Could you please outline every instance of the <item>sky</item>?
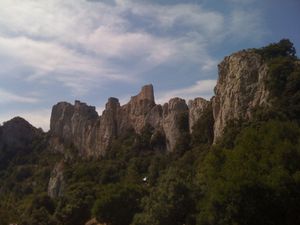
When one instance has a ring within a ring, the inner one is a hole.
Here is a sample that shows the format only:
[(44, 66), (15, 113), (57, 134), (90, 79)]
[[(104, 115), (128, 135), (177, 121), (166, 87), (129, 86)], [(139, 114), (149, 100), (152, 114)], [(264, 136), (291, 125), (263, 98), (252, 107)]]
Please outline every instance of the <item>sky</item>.
[(74, 102), (74, 100), (80, 100), (96, 107), (99, 114), (103, 111), (107, 99), (112, 96), (118, 98), (122, 104), (128, 102), (131, 96), (136, 95), (142, 86), (150, 83), (154, 85), (156, 102), (162, 104), (174, 97), (180, 97), (188, 100), (199, 96), (208, 99), (212, 97), (218, 75), (217, 66), (224, 57), (243, 49), (261, 47), (270, 43), (278, 42), (281, 38), (289, 38), (294, 44), (298, 53), (300, 52), (300, 0), (129, 0), (0, 0), (0, 124), (16, 116), (21, 116), (36, 126), (48, 131), (52, 105), (60, 101)]

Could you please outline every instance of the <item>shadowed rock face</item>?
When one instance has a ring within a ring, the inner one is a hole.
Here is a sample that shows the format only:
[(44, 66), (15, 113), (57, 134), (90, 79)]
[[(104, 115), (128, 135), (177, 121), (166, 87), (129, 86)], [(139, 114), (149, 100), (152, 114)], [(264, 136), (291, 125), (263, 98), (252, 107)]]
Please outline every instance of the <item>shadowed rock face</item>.
[(240, 51), (225, 58), (218, 66), (219, 72), (219, 78), (215, 90), (215, 96), (212, 101), (214, 120), (215, 120), (214, 129), (214, 142), (221, 137), (227, 122), (233, 119), (247, 119), (251, 118), (254, 108), (258, 106), (264, 106), (268, 104), (268, 98), (269, 94), (264, 81), (266, 79), (268, 70), (267, 66), (263, 61), (260, 55), (257, 54), (252, 51)]
[(0, 150), (4, 148), (5, 148), (10, 151), (13, 151), (20, 150), (28, 148), (37, 137), (42, 134), (42, 131), (34, 127), (29, 123), (27, 121), (20, 117), (16, 117), (6, 122), (1, 126), (0, 127)]
[(17, 154), (21, 157), (29, 153), (33, 150), (33, 143), (39, 138), (43, 136), (43, 131), (32, 126), (24, 119), (19, 117), (16, 117), (6, 122), (0, 128), (0, 170), (6, 168), (9, 164), (12, 158), (14, 158)]

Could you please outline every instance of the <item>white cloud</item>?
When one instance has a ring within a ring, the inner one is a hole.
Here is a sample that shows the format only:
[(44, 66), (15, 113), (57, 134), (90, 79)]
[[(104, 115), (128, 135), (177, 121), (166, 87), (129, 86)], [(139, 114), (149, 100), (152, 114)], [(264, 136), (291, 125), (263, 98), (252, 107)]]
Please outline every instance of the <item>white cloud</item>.
[(35, 97), (31, 97), (22, 95), (15, 94), (1, 88), (0, 89), (0, 104), (7, 103), (38, 103), (39, 101), (39, 99)]
[(206, 99), (208, 99), (213, 96), (213, 89), (216, 84), (216, 80), (198, 80), (194, 85), (184, 88), (177, 89), (164, 92), (161, 92), (156, 95), (158, 96), (157, 101), (158, 103), (162, 104), (169, 101), (171, 98), (176, 97), (180, 97), (185, 99), (188, 100), (192, 99), (196, 97), (202, 97)]
[[(12, 63), (18, 64), (16, 68), (23, 70), (28, 67), (35, 72), (21, 76), (28, 81), (36, 81), (42, 83), (48, 83), (56, 80), (78, 94), (84, 94), (94, 85), (100, 86), (107, 82), (115, 81), (132, 82), (140, 78), (141, 74), (166, 62), (172, 62), (177, 63), (184, 60), (189, 60), (198, 63), (203, 70), (209, 70), (216, 64), (207, 50), (206, 36), (214, 34), (222, 29), (223, 19), (222, 14), (211, 11), (206, 11), (198, 6), (186, 4), (175, 5), (169, 7), (145, 3), (141, 4), (128, 1), (120, 1), (115, 5), (111, 5), (100, 2), (94, 3), (67, 0), (63, 2), (57, 0), (47, 1), (36, 1), (32, 0), (14, 1), (3, 0), (0, 4), (0, 48), (2, 57), (9, 57)], [(161, 36), (142, 30), (132, 30), (134, 24), (125, 17), (127, 10), (141, 17), (150, 17), (159, 26), (174, 27), (175, 25), (194, 26), (195, 32), (179, 36), (165, 35)], [(125, 66), (118, 62), (125, 61)]]
[(0, 37), (0, 50), (2, 57), (10, 58), (13, 63), (18, 63), (18, 67), (30, 67), (35, 72), (32, 74), (25, 74), (22, 78), (28, 81), (44, 81), (46, 80), (51, 81), (55, 80), (76, 91), (84, 93), (85, 89), (87, 89), (96, 82), (98, 85), (106, 81), (118, 80), (125, 81), (131, 81), (129, 77), (124, 76), (121, 72), (109, 66), (99, 59), (87, 55), (81, 54), (73, 50), (52, 42), (40, 41), (33, 40), (26, 37), (22, 37), (8, 38)]
[[(0, 65), (2, 69), (0, 75), (1, 79), (12, 78), (18, 78), (18, 82), (24, 82), (37, 86), (41, 84), (51, 90), (51, 85), (58, 84), (64, 87), (61, 92), (76, 93), (76, 97), (87, 93), (94, 87), (100, 88), (110, 82), (136, 82), (143, 83), (144, 76), (161, 65), (173, 65), (177, 68), (184, 64), (193, 64), (193, 68), (199, 68), (199, 75), (197, 79), (201, 79), (201, 73), (208, 73), (215, 70), (217, 62), (211, 53), (230, 38), (236, 40), (250, 40), (261, 37), (264, 33), (261, 17), (258, 11), (242, 10), (235, 9), (228, 15), (223, 12), (205, 8), (200, 5), (187, 3), (164, 6), (150, 2), (123, 0), (93, 2), (82, 0), (39, 0), (0, 0)], [(188, 99), (200, 96), (207, 98), (211, 96), (215, 80), (202, 80), (189, 87), (159, 93), (159, 102), (163, 103), (176, 96)], [(8, 87), (5, 91), (0, 88), (0, 95), (17, 102), (37, 103), (38, 98), (25, 93), (23, 97), (12, 93), (15, 87)], [(44, 116), (42, 111), (32, 112), (38, 119), (30, 118), (37, 125), (39, 119), (44, 123), (43, 128), (49, 119)], [(43, 94), (60, 95), (60, 89), (56, 87), (57, 93), (48, 92)], [(32, 113), (28, 112), (25, 116), (29, 117)], [(241, 0), (245, 3), (252, 0)], [(238, 0), (229, 0), (236, 3)]]
[(145, 4), (131, 3), (126, 6), (135, 14), (143, 17), (147, 17), (151, 18), (153, 25), (158, 27), (171, 28), (175, 26), (186, 26), (194, 28), (198, 31), (201, 30), (201, 34), (202, 33), (207, 36), (213, 35), (221, 31), (223, 26), (224, 19), (222, 14), (216, 11), (204, 10), (199, 5), (191, 4), (179, 4), (164, 6), (152, 4)]
[(235, 39), (240, 40), (255, 40), (260, 41), (266, 34), (266, 30), (264, 29), (264, 25), (261, 14), (259, 11), (251, 10), (252, 11), (248, 10), (237, 9), (232, 12), (229, 20), (230, 22), (230, 28), (228, 31), (228, 35), (229, 35)]

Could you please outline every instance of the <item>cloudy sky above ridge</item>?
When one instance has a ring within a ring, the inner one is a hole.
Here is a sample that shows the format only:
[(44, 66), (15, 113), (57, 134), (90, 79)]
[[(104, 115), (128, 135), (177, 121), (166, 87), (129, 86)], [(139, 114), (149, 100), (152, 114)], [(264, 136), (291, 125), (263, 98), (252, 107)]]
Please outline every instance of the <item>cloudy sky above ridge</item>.
[(78, 99), (96, 107), (100, 115), (108, 97), (113, 96), (119, 98), (122, 103), (126, 103), (132, 95), (136, 95), (142, 86), (151, 82), (154, 86), (157, 103), (163, 103), (176, 96), (189, 99), (199, 96), (209, 99), (213, 94), (213, 90), (217, 77), (217, 64), (226, 56), (238, 50), (262, 46), (288, 37), (294, 43), (296, 48), (300, 53), (300, 0), (135, 0), (0, 0), (0, 123), (18, 115), (28, 120), (34, 125), (47, 130), (49, 126), (51, 107), (59, 101), (73, 102)]

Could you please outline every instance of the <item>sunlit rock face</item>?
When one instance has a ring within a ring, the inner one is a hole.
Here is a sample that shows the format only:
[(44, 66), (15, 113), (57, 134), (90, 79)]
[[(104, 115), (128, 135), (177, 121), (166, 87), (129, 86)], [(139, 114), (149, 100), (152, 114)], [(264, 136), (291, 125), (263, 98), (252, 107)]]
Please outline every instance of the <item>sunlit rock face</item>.
[(53, 151), (64, 152), (64, 149), (69, 146), (77, 149), (80, 155), (87, 157), (99, 157), (104, 155), (109, 148), (113, 140), (129, 130), (133, 130), (137, 133), (141, 132), (145, 126), (149, 126), (158, 132), (163, 132), (166, 138), (167, 146), (167, 151), (173, 151), (177, 139), (180, 135), (179, 129), (177, 124), (180, 113), (188, 112), (188, 107), (183, 99), (176, 98), (172, 99), (163, 106), (155, 104), (153, 85), (147, 85), (141, 88), (140, 93), (135, 96), (131, 97), (130, 101), (125, 105), (121, 106), (117, 98), (109, 98), (104, 111), (101, 116), (98, 116), (95, 107), (89, 106), (87, 104), (76, 101), (74, 105), (65, 102), (61, 102), (53, 106), (51, 117), (50, 134), (50, 143)]
[(98, 119), (98, 115), (94, 107), (86, 104), (76, 100), (74, 105), (65, 102), (61, 102), (53, 106), (52, 111), (50, 122), (50, 133), (52, 137), (51, 143), (54, 143), (53, 148), (54, 150), (58, 150), (62, 151), (60, 147), (55, 145), (60, 142), (64, 143), (65, 146), (70, 147), (74, 147), (78, 150), (80, 155), (89, 155), (93, 150), (93, 146), (91, 146), (89, 142), (91, 133)]
[(189, 114), (189, 129), (191, 134), (193, 130), (193, 127), (195, 124), (203, 115), (207, 110), (211, 109), (211, 102), (204, 99), (200, 97), (193, 99), (188, 102)]
[(264, 81), (267, 77), (268, 69), (261, 56), (250, 50), (248, 51), (241, 51), (233, 54), (225, 58), (218, 66), (219, 72), (219, 76), (215, 90), (215, 96), (212, 101), (214, 120), (215, 120), (214, 129), (214, 142), (216, 142), (221, 136), (228, 121), (235, 119), (248, 119), (252, 116), (254, 108), (258, 106), (263, 106), (268, 104), (268, 98), (269, 94)]
[(188, 108), (186, 103), (184, 99), (176, 98), (172, 98), (169, 102), (164, 104), (163, 109), (163, 121), (162, 119), (163, 128), (166, 138), (167, 150), (171, 152), (175, 149), (176, 145), (176, 142), (181, 135), (179, 124), (179, 122), (180, 118), (183, 114), (188, 112)]
[(65, 186), (64, 173), (64, 163), (65, 162), (61, 161), (60, 162), (56, 164), (51, 173), (50, 179), (48, 185), (48, 194), (51, 198), (55, 198), (63, 196), (64, 186)]

